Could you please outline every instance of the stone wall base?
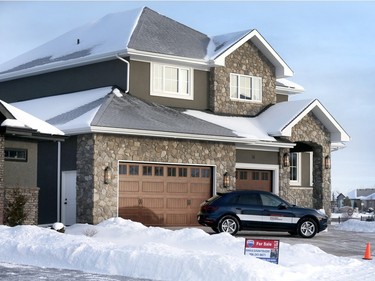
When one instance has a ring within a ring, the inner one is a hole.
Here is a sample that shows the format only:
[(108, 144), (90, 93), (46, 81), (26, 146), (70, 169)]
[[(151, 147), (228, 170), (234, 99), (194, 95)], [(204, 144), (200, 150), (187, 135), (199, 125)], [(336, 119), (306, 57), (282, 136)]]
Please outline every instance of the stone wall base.
[[(26, 219), (23, 224), (28, 225), (38, 225), (38, 204), (39, 188), (37, 187), (30, 188), (26, 187), (19, 188), (19, 190), (22, 195), (26, 196), (27, 200), (25, 207), (25, 212), (27, 215)], [(0, 188), (0, 224), (4, 224), (5, 219), (4, 217), (5, 213), (5, 209), (7, 205), (7, 202), (12, 202), (14, 199), (14, 193), (15, 187), (8, 187), (4, 188)]]

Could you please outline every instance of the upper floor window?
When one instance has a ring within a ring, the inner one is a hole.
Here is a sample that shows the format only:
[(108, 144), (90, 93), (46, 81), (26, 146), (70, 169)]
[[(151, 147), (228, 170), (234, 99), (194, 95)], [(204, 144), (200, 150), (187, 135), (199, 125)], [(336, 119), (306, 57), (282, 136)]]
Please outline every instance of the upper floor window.
[(175, 66), (156, 63), (151, 63), (151, 95), (169, 97), (183, 99), (193, 99), (193, 76), (193, 70), (189, 68)]
[(239, 100), (258, 101), (262, 101), (262, 77), (257, 77), (245, 75), (235, 74), (230, 74), (230, 93), (231, 99)]

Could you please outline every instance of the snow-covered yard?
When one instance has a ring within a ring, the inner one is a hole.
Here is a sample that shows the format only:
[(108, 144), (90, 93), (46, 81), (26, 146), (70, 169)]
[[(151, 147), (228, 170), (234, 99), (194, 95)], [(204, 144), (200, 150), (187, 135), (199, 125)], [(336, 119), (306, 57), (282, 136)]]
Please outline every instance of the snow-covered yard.
[[(88, 272), (118, 275), (156, 280), (205, 280), (263, 280), (351, 280), (358, 279), (362, 281), (373, 280), (375, 271), (375, 261), (356, 258), (339, 257), (328, 254), (316, 247), (308, 244), (308, 240), (300, 239), (300, 244), (292, 245), (280, 242), (279, 264), (273, 264), (244, 254), (244, 238), (234, 237), (228, 234), (209, 235), (201, 229), (191, 228), (175, 230), (153, 227), (146, 227), (141, 224), (119, 218), (112, 218), (95, 226), (81, 224), (77, 224), (67, 228), (64, 234), (50, 229), (33, 226), (19, 226), (11, 228), (6, 226), (0, 226), (0, 262), (33, 265), (42, 267), (61, 268), (81, 270)], [(335, 227), (344, 231), (349, 230), (375, 232), (375, 223), (351, 220)]]

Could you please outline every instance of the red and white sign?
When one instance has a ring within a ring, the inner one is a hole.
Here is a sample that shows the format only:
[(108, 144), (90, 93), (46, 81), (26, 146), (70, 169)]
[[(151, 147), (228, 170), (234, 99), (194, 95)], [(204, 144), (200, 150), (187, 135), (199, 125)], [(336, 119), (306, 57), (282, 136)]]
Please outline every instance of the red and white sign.
[(245, 241), (245, 249), (244, 254), (254, 256), (261, 259), (274, 263), (278, 264), (279, 252), (279, 240), (258, 239), (254, 239), (246, 238)]

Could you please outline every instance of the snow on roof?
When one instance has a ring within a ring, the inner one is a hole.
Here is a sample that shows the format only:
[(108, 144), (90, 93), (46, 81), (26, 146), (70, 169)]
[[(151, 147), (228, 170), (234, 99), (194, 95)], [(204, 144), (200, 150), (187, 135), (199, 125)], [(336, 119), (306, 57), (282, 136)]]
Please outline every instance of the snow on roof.
[(276, 84), (277, 90), (281, 90), (282, 92), (293, 93), (300, 93), (304, 92), (305, 88), (300, 85), (285, 78), (280, 78), (276, 79)]
[(276, 77), (292, 76), (293, 72), (260, 34), (255, 30), (249, 30), (210, 37), (145, 7), (123, 12), (110, 14), (98, 20), (72, 30), (42, 45), (0, 65), (0, 81), (4, 81), (18, 77), (22, 77), (70, 67), (78, 66), (115, 58), (117, 55), (143, 57), (163, 56), (170, 59), (177, 59), (181, 64), (181, 57), (185, 62), (196, 63), (207, 68), (213, 65), (224, 65), (226, 56), (235, 50), (246, 41), (251, 40), (276, 67)]
[(207, 48), (207, 52), (206, 59), (214, 59), (220, 55), (223, 52), (233, 45), (233, 44), (241, 39), (251, 31), (252, 30), (246, 30), (244, 31), (234, 32), (226, 34), (211, 36), (211, 39), (209, 44)]
[(12, 104), (45, 121), (50, 123), (57, 127), (64, 132), (67, 128), (71, 130), (85, 129), (89, 128), (92, 120), (95, 116), (99, 109), (105, 96), (112, 92), (112, 87), (105, 87), (73, 93), (47, 97), (26, 101), (14, 103)]
[(257, 118), (246, 117), (242, 117), (222, 116), (203, 112), (194, 110), (188, 110), (184, 112), (184, 113), (209, 122), (222, 126), (231, 130), (237, 135), (245, 138), (254, 140), (271, 141), (275, 142), (276, 139), (268, 135), (264, 127), (258, 122)]
[(99, 57), (104, 57), (109, 54), (115, 54), (125, 51), (132, 33), (144, 8), (117, 13), (109, 14), (98, 20), (87, 24), (72, 30), (40, 46), (1, 65), (0, 66), (0, 72), (12, 72), (26, 69), (43, 67), (44, 65), (57, 66), (72, 61), (83, 58), (87, 60)]
[(11, 114), (16, 119), (9, 119), (9, 118), (2, 122), (1, 127), (25, 128), (29, 128), (35, 130), (40, 133), (44, 134), (55, 135), (64, 135), (64, 133), (55, 127), (44, 121), (16, 107), (5, 102), (0, 100), (0, 102)]

